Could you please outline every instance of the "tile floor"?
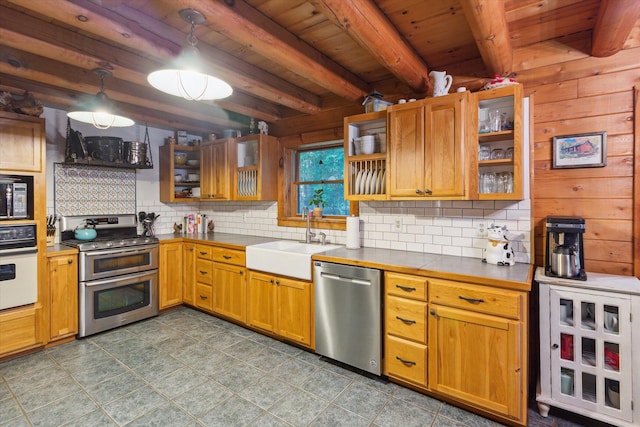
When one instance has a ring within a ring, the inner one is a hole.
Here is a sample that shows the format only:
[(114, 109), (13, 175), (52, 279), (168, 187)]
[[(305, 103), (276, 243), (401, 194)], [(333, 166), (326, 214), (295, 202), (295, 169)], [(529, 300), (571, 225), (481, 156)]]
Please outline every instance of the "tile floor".
[[(386, 426), (399, 427), (422, 426), (495, 426), (499, 424), (391, 383), (363, 376), (329, 363), (313, 354), (188, 308), (180, 308), (148, 320), (62, 345), (0, 364), (0, 426), (176, 426)], [(531, 412), (531, 426), (594, 425), (571, 422), (555, 417), (544, 419)]]

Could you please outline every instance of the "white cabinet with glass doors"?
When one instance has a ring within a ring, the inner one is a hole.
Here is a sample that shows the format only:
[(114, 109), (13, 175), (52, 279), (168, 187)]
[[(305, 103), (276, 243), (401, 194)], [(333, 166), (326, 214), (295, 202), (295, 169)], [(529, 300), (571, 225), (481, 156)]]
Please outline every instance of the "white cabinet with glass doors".
[(633, 328), (632, 313), (640, 313), (640, 281), (634, 277), (587, 273), (587, 281), (553, 278), (544, 275), (544, 269), (538, 268), (535, 279), (539, 284), (540, 306), (540, 389), (537, 399), (541, 414), (545, 417), (551, 405), (602, 421), (623, 426), (639, 425), (640, 419), (640, 405), (633, 406), (633, 401), (640, 397), (640, 328)]

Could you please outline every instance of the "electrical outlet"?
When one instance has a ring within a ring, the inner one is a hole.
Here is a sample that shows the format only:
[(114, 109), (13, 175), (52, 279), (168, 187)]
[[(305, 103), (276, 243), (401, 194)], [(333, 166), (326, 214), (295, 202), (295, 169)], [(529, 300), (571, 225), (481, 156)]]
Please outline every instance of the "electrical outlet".
[(480, 222), (479, 224), (478, 222), (477, 234), (481, 237), (486, 237), (487, 235), (487, 230), (486, 223), (482, 222)]
[(400, 218), (396, 218), (394, 222), (395, 228), (396, 230), (400, 230), (402, 227), (402, 219)]

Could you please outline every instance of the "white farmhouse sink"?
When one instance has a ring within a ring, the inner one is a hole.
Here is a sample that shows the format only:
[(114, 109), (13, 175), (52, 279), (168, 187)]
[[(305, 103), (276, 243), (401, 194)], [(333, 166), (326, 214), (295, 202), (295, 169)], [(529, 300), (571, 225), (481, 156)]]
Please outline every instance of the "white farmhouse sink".
[(249, 269), (272, 273), (307, 280), (311, 280), (312, 274), (311, 255), (338, 248), (341, 246), (328, 244), (324, 245), (282, 240), (247, 246), (246, 249), (246, 267)]

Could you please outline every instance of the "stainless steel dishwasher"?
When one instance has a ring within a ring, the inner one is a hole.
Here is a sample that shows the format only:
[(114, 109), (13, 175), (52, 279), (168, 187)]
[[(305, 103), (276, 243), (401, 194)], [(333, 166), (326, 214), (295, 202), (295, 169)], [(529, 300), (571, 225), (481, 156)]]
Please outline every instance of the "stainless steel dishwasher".
[(357, 368), (377, 375), (381, 375), (382, 349), (381, 340), (382, 330), (381, 311), (382, 274), (380, 270), (316, 261), (314, 262), (315, 321), (316, 353)]

